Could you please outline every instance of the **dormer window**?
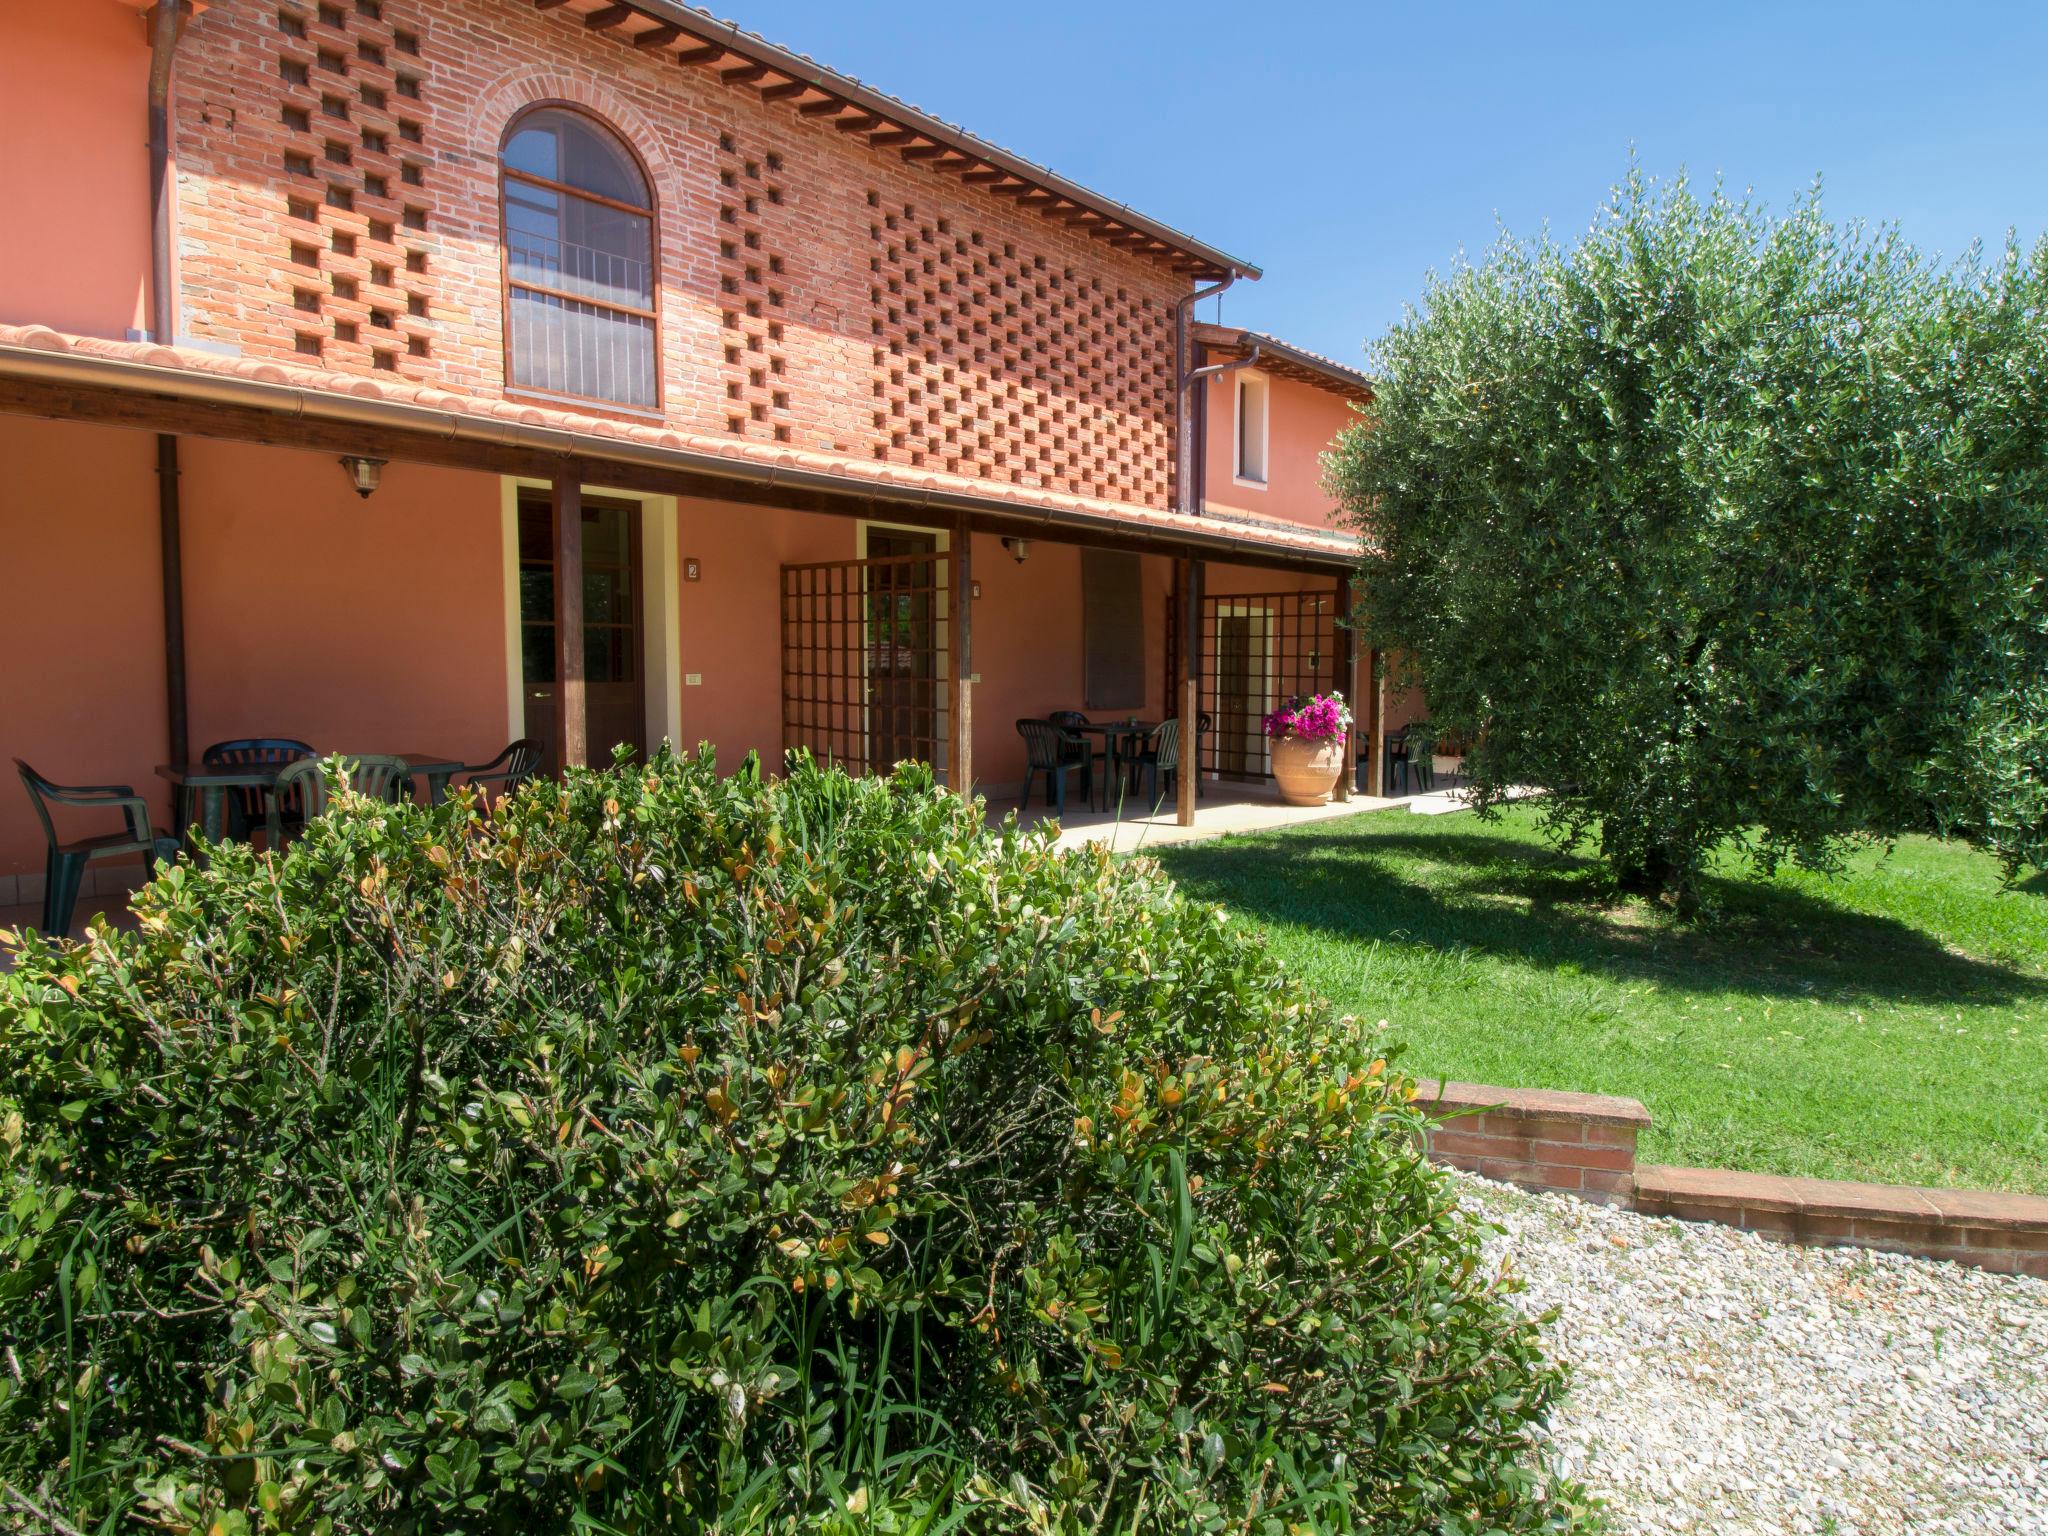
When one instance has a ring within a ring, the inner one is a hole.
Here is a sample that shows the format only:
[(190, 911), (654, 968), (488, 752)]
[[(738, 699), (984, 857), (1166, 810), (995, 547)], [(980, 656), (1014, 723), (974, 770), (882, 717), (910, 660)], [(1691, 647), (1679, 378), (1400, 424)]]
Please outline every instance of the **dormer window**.
[(648, 410), (659, 406), (653, 201), (647, 177), (627, 146), (605, 126), (578, 111), (544, 106), (516, 119), (506, 139), (501, 163), (509, 324), (507, 380), (515, 388)]

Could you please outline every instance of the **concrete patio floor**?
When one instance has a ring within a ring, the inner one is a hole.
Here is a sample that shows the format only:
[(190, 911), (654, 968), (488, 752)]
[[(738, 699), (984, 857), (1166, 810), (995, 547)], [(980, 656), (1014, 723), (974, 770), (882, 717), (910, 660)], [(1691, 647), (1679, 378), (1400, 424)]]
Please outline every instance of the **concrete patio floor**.
[[(1141, 801), (1126, 801), (1119, 810), (1099, 811), (1073, 800), (1060, 820), (1059, 847), (1076, 847), (1088, 842), (1106, 843), (1114, 852), (1122, 853), (1237, 834), (1261, 832), (1404, 806), (1425, 814), (1459, 808), (1451, 791), (1389, 798), (1357, 796), (1348, 801), (1305, 807), (1287, 806), (1270, 785), (1205, 782), (1193, 827), (1179, 826), (1171, 798), (1154, 812)], [(1015, 796), (990, 801), (987, 812), (992, 825), (998, 824), (1018, 806)], [(1024, 825), (1033, 827), (1054, 818), (1038, 796), (1021, 818)]]

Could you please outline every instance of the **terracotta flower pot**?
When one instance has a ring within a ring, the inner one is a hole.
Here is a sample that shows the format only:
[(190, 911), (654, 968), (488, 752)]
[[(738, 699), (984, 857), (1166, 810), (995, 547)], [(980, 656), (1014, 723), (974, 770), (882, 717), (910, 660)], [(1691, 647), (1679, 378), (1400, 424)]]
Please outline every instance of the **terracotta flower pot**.
[(1290, 736), (1273, 739), (1271, 746), (1272, 770), (1283, 800), (1290, 805), (1320, 805), (1328, 802), (1343, 766), (1344, 746), (1342, 737), (1319, 740), (1307, 740)]

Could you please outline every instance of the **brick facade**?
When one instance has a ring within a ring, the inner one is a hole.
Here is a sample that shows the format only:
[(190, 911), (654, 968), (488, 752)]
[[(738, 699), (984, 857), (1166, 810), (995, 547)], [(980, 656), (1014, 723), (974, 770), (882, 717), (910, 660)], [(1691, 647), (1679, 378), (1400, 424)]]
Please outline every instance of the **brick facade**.
[(498, 149), (511, 119), (534, 103), (563, 102), (602, 118), (641, 157), (656, 199), (663, 418), (670, 427), (1160, 509), (1168, 504), (1173, 453), (1172, 307), (1187, 278), (695, 70), (584, 26), (577, 13), (488, 0), (219, 0), (193, 22), (180, 54), (177, 120), (181, 326), (183, 338), (250, 358), (304, 363), (492, 397), (505, 395)]

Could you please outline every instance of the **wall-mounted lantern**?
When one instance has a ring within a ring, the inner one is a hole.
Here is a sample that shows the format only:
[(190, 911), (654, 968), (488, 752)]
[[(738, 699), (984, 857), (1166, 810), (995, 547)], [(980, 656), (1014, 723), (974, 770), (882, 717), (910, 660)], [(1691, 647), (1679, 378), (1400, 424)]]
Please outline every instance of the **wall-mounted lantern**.
[(340, 462), (349, 476), (351, 484), (359, 496), (366, 499), (379, 487), (382, 469), (388, 461), (382, 459), (364, 456), (348, 455), (341, 458)]

